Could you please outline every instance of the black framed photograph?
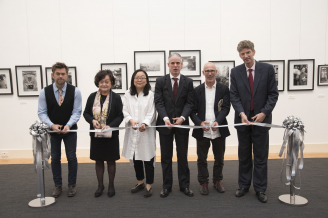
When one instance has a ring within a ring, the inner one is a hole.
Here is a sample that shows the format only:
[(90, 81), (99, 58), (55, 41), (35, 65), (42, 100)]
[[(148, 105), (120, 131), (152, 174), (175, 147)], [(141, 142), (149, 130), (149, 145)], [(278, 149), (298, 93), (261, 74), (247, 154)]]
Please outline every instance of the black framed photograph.
[(318, 86), (328, 86), (328, 65), (318, 65)]
[(146, 71), (149, 77), (155, 77), (164, 76), (166, 71), (166, 62), (165, 51), (135, 51), (134, 54), (134, 70), (140, 69)]
[(42, 80), (42, 66), (40, 65), (30, 65), (26, 66), (15, 66), (16, 73), (17, 93), (18, 97), (26, 97), (39, 96), (39, 94), (43, 87)]
[(258, 62), (260, 62), (267, 63), (273, 65), (273, 67), (275, 71), (275, 78), (277, 85), (278, 91), (284, 91), (285, 77), (285, 60), (262, 60)]
[(193, 87), (195, 88), (201, 84), (201, 80), (193, 80)]
[[(68, 78), (66, 82), (69, 84), (77, 87), (77, 74), (76, 67), (69, 67), (68, 74)], [(54, 83), (54, 79), (52, 77), (52, 69), (51, 67), (47, 67), (45, 68), (46, 82), (47, 86), (53, 83)]]
[(155, 90), (156, 80), (158, 77), (149, 77), (149, 81), (151, 88), (151, 92), (152, 90), (155, 94)]
[[(171, 50), (170, 49), (169, 54), (174, 53), (178, 53), (181, 55), (183, 64), (181, 69), (181, 73), (185, 76), (192, 77), (196, 77), (201, 76), (201, 51), (199, 50)], [(169, 74), (170, 72), (166, 73)]]
[(209, 61), (215, 64), (217, 71), (216, 80), (217, 82), (227, 86), (229, 89), (230, 81), (230, 77), (231, 69), (235, 67), (235, 61)]
[(288, 60), (288, 91), (296, 91), (313, 90), (314, 88), (314, 72), (315, 60), (313, 59), (301, 59), (299, 60)]
[(12, 79), (11, 70), (10, 68), (0, 68), (0, 95), (12, 95), (13, 93)]
[(102, 63), (101, 65), (101, 69), (103, 70), (108, 69), (112, 71), (115, 79), (115, 84), (116, 85), (112, 86), (112, 90), (116, 93), (120, 94), (124, 94), (127, 89), (128, 89), (127, 72), (127, 63)]

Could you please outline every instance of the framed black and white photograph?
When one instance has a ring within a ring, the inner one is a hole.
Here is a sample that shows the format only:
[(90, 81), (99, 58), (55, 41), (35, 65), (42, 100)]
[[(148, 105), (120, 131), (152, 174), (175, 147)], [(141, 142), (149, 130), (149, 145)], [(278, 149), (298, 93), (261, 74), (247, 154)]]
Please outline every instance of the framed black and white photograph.
[(201, 80), (193, 80), (193, 87), (195, 88), (201, 84)]
[(209, 61), (215, 64), (217, 71), (216, 80), (217, 82), (227, 86), (229, 89), (230, 81), (230, 77), (231, 69), (235, 67), (235, 61)]
[(159, 77), (149, 77), (149, 81), (151, 88), (152, 91), (155, 92), (156, 79)]
[(12, 95), (13, 93), (12, 77), (11, 73), (11, 69), (9, 68), (0, 68), (0, 95)]
[(39, 96), (40, 91), (43, 87), (42, 80), (42, 66), (40, 65), (31, 65), (27, 66), (15, 66), (16, 72), (17, 93), (18, 97), (26, 97)]
[[(181, 72), (184, 76), (195, 77), (201, 76), (201, 51), (199, 50), (171, 50), (170, 49), (169, 54), (174, 53), (178, 53), (181, 55), (183, 64), (181, 70)], [(171, 72), (167, 72), (168, 75)]]
[[(77, 87), (77, 74), (76, 67), (69, 67), (68, 74), (68, 78), (66, 82), (69, 84)], [(53, 83), (54, 83), (54, 79), (52, 77), (52, 68), (50, 67), (46, 67), (45, 70), (46, 78), (46, 82), (47, 86)]]
[(112, 71), (115, 78), (115, 84), (116, 85), (112, 86), (112, 90), (116, 93), (120, 94), (124, 94), (128, 87), (127, 75), (127, 63), (102, 63), (101, 65), (101, 69), (103, 70), (108, 69)]
[(328, 65), (318, 65), (318, 86), (328, 86)]
[(166, 62), (165, 51), (135, 51), (134, 54), (134, 70), (140, 69), (146, 71), (149, 77), (155, 77), (164, 76), (166, 71)]
[(314, 59), (302, 59), (300, 60), (288, 60), (288, 91), (294, 91), (313, 90), (314, 88), (314, 69), (315, 63)]
[(277, 85), (278, 91), (284, 91), (285, 77), (285, 60), (262, 60), (258, 62), (260, 62), (267, 63), (273, 65), (273, 67), (275, 71), (275, 78)]

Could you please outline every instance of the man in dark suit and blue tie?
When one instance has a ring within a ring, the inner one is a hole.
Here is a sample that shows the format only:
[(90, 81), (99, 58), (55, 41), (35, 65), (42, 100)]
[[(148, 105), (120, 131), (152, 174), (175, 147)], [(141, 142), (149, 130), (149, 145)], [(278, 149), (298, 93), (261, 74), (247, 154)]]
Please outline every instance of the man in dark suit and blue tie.
[[(156, 125), (166, 125), (170, 126), (175, 125), (189, 125), (189, 116), (192, 110), (193, 104), (193, 81), (180, 73), (183, 63), (180, 54), (176, 53), (171, 53), (168, 59), (168, 66), (170, 70), (170, 74), (160, 77), (156, 81), (154, 101), (156, 109), (158, 112), (158, 116)], [(173, 143), (173, 139), (175, 136), (176, 145), (178, 168), (178, 175), (180, 191), (181, 191), (186, 195), (192, 197), (194, 193), (189, 189), (190, 179), (190, 174), (187, 157), (188, 149), (189, 129), (181, 128), (163, 127), (165, 128), (157, 128), (160, 138), (161, 158), (161, 162), (163, 174), (163, 189), (160, 194), (161, 197), (167, 197), (172, 190), (172, 185), (173, 181), (172, 170)]]
[[(255, 123), (267, 123), (271, 124), (272, 120), (272, 112), (278, 99), (278, 92), (275, 79), (275, 72), (273, 66), (265, 63), (261, 63), (254, 60), (255, 51), (254, 45), (251, 41), (245, 40), (239, 43), (237, 47), (240, 58), (245, 62), (231, 70), (230, 100), (235, 111), (235, 123), (245, 123), (250, 124), (251, 119)], [(253, 177), (253, 186), (259, 201), (263, 203), (267, 203), (267, 197), (265, 194), (267, 187), (267, 165), (269, 145), (269, 128), (250, 125), (245, 126), (236, 126), (239, 144), (238, 147), (239, 169), (238, 180), (239, 188), (236, 192), (236, 197), (242, 197), (249, 189)], [(254, 167), (253, 169), (252, 150), (254, 155)]]

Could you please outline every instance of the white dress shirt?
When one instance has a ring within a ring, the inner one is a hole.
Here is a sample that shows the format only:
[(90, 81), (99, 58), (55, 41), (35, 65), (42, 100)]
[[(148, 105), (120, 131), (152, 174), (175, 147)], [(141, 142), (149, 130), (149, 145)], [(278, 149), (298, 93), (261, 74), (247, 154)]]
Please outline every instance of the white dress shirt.
[[(123, 113), (126, 127), (131, 127), (129, 120), (133, 119), (135, 123), (137, 121), (139, 126), (144, 123), (148, 126), (156, 126), (156, 115), (154, 99), (154, 94), (150, 89), (148, 95), (144, 97), (144, 93), (142, 92), (138, 95), (131, 96), (129, 89), (125, 94), (123, 100)], [(123, 147), (122, 156), (128, 159), (133, 160), (134, 155), (136, 160), (150, 161), (156, 154), (156, 128), (148, 128), (143, 132), (129, 128), (125, 130), (125, 134)]]
[(255, 75), (255, 69), (256, 61), (254, 61), (254, 63), (252, 67), (250, 68), (247, 67), (245, 63), (245, 65), (247, 74), (247, 79), (249, 76), (249, 69), (252, 69), (253, 82), (254, 81)]
[[(210, 87), (206, 85), (206, 81), (205, 84), (205, 92), (206, 106), (205, 121), (210, 122), (210, 126), (212, 126), (213, 122), (215, 122), (216, 119), (214, 111), (214, 106), (216, 90), (217, 81), (210, 89)], [(208, 130), (210, 131), (202, 131), (204, 132), (203, 137), (209, 138), (210, 139), (214, 139), (221, 136), (218, 128), (216, 131), (212, 131), (212, 129)]]

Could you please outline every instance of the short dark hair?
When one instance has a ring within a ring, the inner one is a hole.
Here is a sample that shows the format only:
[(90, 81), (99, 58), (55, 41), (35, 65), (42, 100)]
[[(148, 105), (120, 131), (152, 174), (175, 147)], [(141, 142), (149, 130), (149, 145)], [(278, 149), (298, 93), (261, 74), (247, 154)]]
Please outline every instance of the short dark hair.
[(61, 69), (65, 68), (66, 72), (67, 73), (68, 73), (68, 69), (69, 69), (66, 65), (65, 63), (57, 62), (52, 66), (52, 71), (54, 74), (56, 69)]
[(110, 79), (112, 87), (115, 83), (115, 77), (113, 75), (112, 71), (108, 69), (104, 69), (106, 70), (101, 70), (95, 75), (94, 82), (97, 88), (98, 86), (99, 88), (99, 82), (103, 79), (108, 75)]
[(149, 94), (149, 90), (151, 89), (151, 86), (149, 82), (149, 78), (147, 73), (143, 70), (139, 69), (137, 69), (133, 74), (131, 78), (131, 87), (129, 88), (131, 96), (132, 95), (136, 95), (137, 93), (136, 87), (135, 87), (134, 83), (134, 79), (137, 73), (139, 72), (143, 72), (146, 76), (147, 84), (145, 86), (143, 92), (145, 97), (146, 96)]

